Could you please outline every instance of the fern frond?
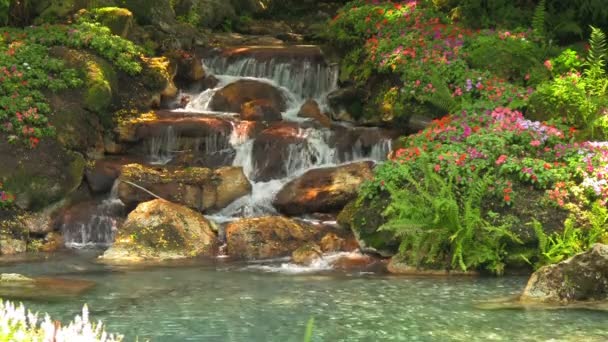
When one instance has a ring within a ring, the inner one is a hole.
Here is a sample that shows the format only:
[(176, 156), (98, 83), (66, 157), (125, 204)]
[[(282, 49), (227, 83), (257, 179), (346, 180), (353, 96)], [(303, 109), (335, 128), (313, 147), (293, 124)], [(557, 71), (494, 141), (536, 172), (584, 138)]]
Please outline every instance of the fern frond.
[(546, 23), (546, 0), (541, 0), (535, 9), (535, 10), (532, 22), (533, 32), (536, 37), (542, 41), (546, 40), (546, 31), (545, 27)]
[(608, 58), (608, 48), (605, 33), (601, 29), (591, 26), (591, 35), (589, 41), (590, 49), (586, 61), (588, 68), (586, 71), (586, 76), (590, 77), (595, 80), (602, 78), (605, 74), (606, 59)]

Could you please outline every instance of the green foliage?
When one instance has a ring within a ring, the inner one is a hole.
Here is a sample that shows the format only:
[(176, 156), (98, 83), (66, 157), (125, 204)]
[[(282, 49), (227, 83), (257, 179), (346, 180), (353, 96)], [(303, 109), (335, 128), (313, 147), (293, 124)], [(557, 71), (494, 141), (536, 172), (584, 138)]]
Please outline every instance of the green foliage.
[(304, 337), (303, 341), (306, 342), (310, 342), (312, 341), (314, 325), (314, 318), (310, 318), (306, 326), (305, 336)]
[[(554, 79), (539, 86), (532, 99), (532, 111), (538, 113), (551, 113), (555, 117), (563, 117), (567, 119), (567, 123), (586, 131), (591, 138), (603, 138), (608, 137), (608, 128), (605, 116), (608, 110), (608, 77), (605, 70), (607, 57), (606, 48), (606, 37), (601, 30), (592, 27), (592, 35), (589, 42), (590, 48), (586, 62), (582, 64), (571, 50), (567, 50), (557, 58), (560, 72), (568, 69), (566, 74), (557, 75)], [(548, 68), (553, 70), (553, 62), (544, 63)], [(582, 66), (586, 67), (582, 74), (576, 69)]]
[(546, 0), (541, 0), (538, 4), (534, 12), (534, 15), (532, 21), (532, 26), (535, 37), (541, 41), (545, 41), (547, 37), (546, 34)]
[(527, 75), (529, 76), (536, 68), (542, 65), (541, 58), (542, 52), (538, 45), (531, 41), (517, 34), (509, 33), (508, 35), (484, 34), (478, 36), (468, 42), (465, 46), (465, 52), (470, 66), (479, 70), (486, 70), (503, 79), (519, 84), (523, 84)]
[(112, 63), (119, 69), (134, 76), (142, 71), (140, 57), (142, 50), (131, 42), (111, 34), (110, 29), (83, 17), (76, 23), (70, 26), (61, 25), (34, 26), (23, 29), (5, 28), (0, 31), (0, 70), (2, 75), (0, 85), (0, 131), (5, 132), (11, 142), (21, 141), (32, 147), (36, 146), (41, 138), (54, 135), (54, 129), (48, 124), (48, 117), (51, 113), (51, 109), (46, 100), (44, 90), (57, 91), (79, 87), (84, 83), (78, 70), (67, 68), (62, 60), (50, 57), (49, 48), (56, 46), (63, 46), (76, 49), (91, 49)]
[(549, 235), (545, 233), (541, 223), (535, 220), (530, 223), (534, 230), (539, 241), (538, 248), (537, 262), (535, 264), (536, 269), (545, 265), (557, 263), (587, 250), (595, 243), (605, 241), (608, 227), (608, 209), (599, 201), (594, 202), (590, 211), (585, 212), (587, 225), (583, 227), (576, 226), (576, 221), (574, 217), (569, 217), (564, 224), (564, 228), (562, 232)]
[[(605, 81), (606, 73), (605, 69), (608, 56), (608, 52), (606, 36), (601, 30), (595, 27), (591, 27), (592, 30), (589, 42), (590, 47), (586, 61), (587, 68), (584, 75), (594, 81)], [(599, 93), (594, 95), (603, 94), (606, 90), (604, 85), (598, 89)]]
[(389, 220), (381, 229), (392, 231), (400, 241), (400, 252), (409, 263), (418, 266), (437, 268), (458, 268), (464, 271), (483, 267), (499, 275), (504, 269), (505, 246), (507, 241), (516, 241), (515, 237), (508, 231), (507, 227), (496, 227), (483, 218), (481, 210), (483, 200), (489, 186), (495, 182), (491, 177), (474, 174), (467, 180), (472, 185), (464, 188), (456, 186), (453, 176), (446, 180), (432, 170), (432, 164), (426, 154), (422, 154), (414, 165), (405, 164), (399, 169), (408, 185), (400, 189), (390, 185), (386, 187), (391, 195), (392, 201), (385, 213)]
[(4, 26), (8, 24), (9, 16), (10, 0), (0, 0), (0, 26)]

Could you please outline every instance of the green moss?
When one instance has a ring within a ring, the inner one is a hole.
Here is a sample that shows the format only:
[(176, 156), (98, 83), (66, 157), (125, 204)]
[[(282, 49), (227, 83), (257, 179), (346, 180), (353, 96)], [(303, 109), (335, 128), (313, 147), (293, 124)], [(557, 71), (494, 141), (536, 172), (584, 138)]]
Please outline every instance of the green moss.
[(111, 117), (108, 112), (110, 106), (112, 102), (114, 89), (117, 87), (117, 77), (115, 72), (110, 64), (100, 59), (86, 61), (85, 67), (86, 83), (85, 99), (84, 104), (86, 108), (98, 114), (104, 126), (111, 124)]
[(114, 35), (120, 36), (124, 38), (128, 36), (134, 24), (132, 12), (125, 8), (113, 7), (103, 7), (94, 9), (91, 11), (99, 22), (110, 29)]
[(375, 249), (382, 254), (390, 255), (396, 253), (398, 245), (390, 232), (380, 231), (377, 229), (387, 221), (382, 214), (391, 200), (387, 197), (371, 200), (365, 199), (359, 199), (348, 204), (339, 215), (338, 222), (342, 225), (350, 228), (358, 239), (362, 247)]

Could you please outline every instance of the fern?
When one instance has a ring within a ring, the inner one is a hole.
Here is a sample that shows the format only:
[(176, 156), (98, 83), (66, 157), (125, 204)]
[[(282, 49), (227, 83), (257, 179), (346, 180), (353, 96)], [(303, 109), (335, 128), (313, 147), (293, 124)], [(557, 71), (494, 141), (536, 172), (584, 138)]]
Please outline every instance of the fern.
[(608, 51), (606, 39), (606, 36), (603, 31), (595, 27), (591, 26), (591, 36), (589, 42), (590, 47), (586, 62), (588, 68), (585, 73), (585, 75), (593, 80), (598, 80), (606, 76), (605, 72), (606, 60), (608, 56)]
[(426, 154), (422, 154), (416, 162), (403, 168), (404, 178), (408, 181), (406, 188), (387, 187), (393, 200), (385, 212), (389, 220), (379, 229), (392, 232), (400, 242), (400, 254), (411, 264), (418, 267), (443, 267), (463, 270), (484, 267), (495, 273), (501, 273), (504, 269), (505, 241), (519, 241), (505, 226), (493, 226), (483, 218), (481, 205), (488, 186), (494, 182), (490, 177), (481, 177), (474, 175), (470, 183), (464, 186), (456, 184), (451, 178), (444, 179), (434, 172)]
[(445, 111), (446, 114), (451, 112), (458, 106), (452, 95), (449, 88), (445, 82), (445, 81), (440, 78), (436, 75), (431, 78), (431, 82), (435, 87), (435, 91), (427, 100), (429, 103), (438, 108)]
[(546, 40), (546, 28), (545, 30), (546, 20), (545, 16), (546, 14), (546, 0), (541, 0), (535, 9), (534, 16), (533, 15), (532, 25), (534, 34), (539, 40), (544, 41)]

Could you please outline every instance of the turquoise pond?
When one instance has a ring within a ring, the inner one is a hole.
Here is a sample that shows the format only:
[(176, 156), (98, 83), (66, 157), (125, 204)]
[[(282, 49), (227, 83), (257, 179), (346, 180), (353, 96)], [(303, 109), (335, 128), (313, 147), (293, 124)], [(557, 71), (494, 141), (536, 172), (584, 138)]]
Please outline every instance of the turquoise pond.
[(164, 341), (302, 341), (307, 321), (315, 317), (313, 341), (608, 341), (608, 313), (582, 310), (541, 311), (537, 310), (482, 310), (475, 306), (481, 301), (515, 295), (521, 291), (526, 281), (526, 277), (478, 278), (408, 278), (369, 273), (327, 271), (295, 272), (293, 268), (278, 261), (268, 264), (197, 263), (178, 267), (120, 268), (99, 265), (94, 262), (94, 255), (77, 253), (56, 256), (44, 261), (1, 265), (0, 272), (16, 272), (31, 276), (50, 276), (91, 280), (98, 283), (93, 290), (77, 298), (24, 300), (29, 309), (50, 313), (53, 318), (67, 320), (77, 314), (84, 303), (88, 303), (93, 319), (103, 319), (109, 331), (123, 333), (128, 341), (143, 340)]

